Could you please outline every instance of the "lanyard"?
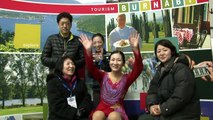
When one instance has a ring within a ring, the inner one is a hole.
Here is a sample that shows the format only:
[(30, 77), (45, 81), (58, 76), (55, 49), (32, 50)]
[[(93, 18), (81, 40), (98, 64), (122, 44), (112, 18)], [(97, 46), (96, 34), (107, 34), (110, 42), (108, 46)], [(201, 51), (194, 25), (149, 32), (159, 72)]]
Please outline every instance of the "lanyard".
[(77, 80), (75, 80), (74, 85), (73, 83), (71, 87), (69, 87), (67, 83), (58, 76), (57, 76), (62, 83), (64, 87), (65, 88), (70, 92), (70, 96), (72, 96), (72, 93), (76, 86), (77, 82)]
[(99, 64), (101, 68), (102, 63), (102, 59), (100, 59), (98, 63), (98, 66)]

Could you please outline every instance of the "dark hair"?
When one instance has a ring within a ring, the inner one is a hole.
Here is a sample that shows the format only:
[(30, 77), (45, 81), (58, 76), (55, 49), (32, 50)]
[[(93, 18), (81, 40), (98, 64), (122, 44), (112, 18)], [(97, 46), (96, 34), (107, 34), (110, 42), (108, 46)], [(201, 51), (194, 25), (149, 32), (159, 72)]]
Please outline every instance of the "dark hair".
[(114, 51), (110, 54), (109, 59), (110, 60), (112, 55), (117, 53), (121, 55), (123, 62), (124, 65), (125, 61), (125, 56), (123, 52), (118, 50)]
[(101, 33), (97, 33), (92, 36), (92, 41), (94, 38), (95, 37), (99, 36), (102, 40), (104, 44), (104, 37)]
[(67, 58), (68, 59), (72, 60), (75, 66), (75, 73), (73, 73), (77, 75), (77, 68), (74, 58), (70, 56), (64, 56), (58, 60), (56, 65), (55, 68), (55, 73), (61, 75), (63, 75), (63, 68), (64, 62)]
[[(172, 56), (178, 56), (178, 54), (176, 48), (170, 41), (166, 39), (161, 39), (163, 40), (159, 40), (155, 45), (154, 51), (155, 49), (154, 53), (155, 52), (156, 59), (157, 57), (157, 49), (158, 45), (161, 45), (170, 49), (172, 54)], [(158, 60), (158, 59), (157, 58), (157, 60)]]
[(71, 14), (67, 12), (60, 12), (62, 13), (58, 14), (57, 19), (57, 23), (59, 23), (59, 21), (63, 18), (67, 18), (71, 21), (69, 22), (72, 23), (73, 18)]

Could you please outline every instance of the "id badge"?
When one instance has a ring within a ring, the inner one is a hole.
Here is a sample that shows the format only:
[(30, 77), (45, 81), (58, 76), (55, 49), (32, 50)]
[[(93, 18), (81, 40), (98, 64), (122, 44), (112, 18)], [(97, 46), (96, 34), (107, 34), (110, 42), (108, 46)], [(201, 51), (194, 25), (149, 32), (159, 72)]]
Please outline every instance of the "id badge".
[(71, 96), (67, 98), (68, 105), (70, 105), (72, 107), (77, 108), (76, 97), (75, 96)]

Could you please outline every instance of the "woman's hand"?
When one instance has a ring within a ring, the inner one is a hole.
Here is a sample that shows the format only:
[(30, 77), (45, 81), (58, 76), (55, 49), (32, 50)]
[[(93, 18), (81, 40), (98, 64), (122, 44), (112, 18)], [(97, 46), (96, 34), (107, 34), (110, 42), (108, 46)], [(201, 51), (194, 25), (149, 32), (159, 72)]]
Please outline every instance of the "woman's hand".
[(92, 40), (88, 40), (90, 39), (84, 34), (82, 34), (81, 33), (80, 38), (79, 40), (87, 51), (87, 52), (90, 51), (91, 53), (92, 45)]
[(161, 114), (160, 106), (158, 105), (152, 105), (150, 108), (150, 114), (154, 116), (157, 116)]
[(139, 47), (139, 37), (140, 37), (138, 33), (135, 31), (134, 33), (133, 31), (130, 35), (129, 39), (130, 45), (131, 45), (133, 50), (136, 49), (140, 48)]
[(98, 62), (103, 59), (103, 55), (101, 54), (93, 53), (93, 59), (97, 62)]
[(195, 66), (198, 66), (203, 67), (201, 66), (206, 66), (206, 67), (208, 70), (210, 74), (207, 76), (200, 77), (204, 80), (207, 81), (212, 81), (213, 83), (213, 62), (211, 61), (204, 61)]

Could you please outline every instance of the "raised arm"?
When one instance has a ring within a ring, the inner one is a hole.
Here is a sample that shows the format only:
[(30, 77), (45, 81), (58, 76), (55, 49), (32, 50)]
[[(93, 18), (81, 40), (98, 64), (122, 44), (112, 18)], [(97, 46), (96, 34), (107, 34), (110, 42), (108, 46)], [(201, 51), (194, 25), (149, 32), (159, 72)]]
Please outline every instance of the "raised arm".
[(93, 64), (92, 49), (92, 41), (88, 39), (88, 38), (85, 34), (81, 34), (83, 35), (80, 35), (80, 39), (79, 40), (82, 44), (83, 45), (85, 50), (84, 52), (86, 65), (88, 70), (92, 75), (95, 80), (100, 81), (101, 81), (104, 74), (105, 73), (101, 71)]
[(129, 86), (135, 81), (142, 71), (143, 67), (142, 58), (140, 52), (139, 43), (139, 39), (140, 37), (138, 33), (137, 32), (133, 32), (133, 34), (132, 32), (129, 38), (129, 41), (132, 48), (135, 59), (135, 61), (133, 65), (133, 69), (132, 70), (128, 75), (127, 87)]
[(135, 31), (131, 33), (129, 37), (129, 41), (132, 48), (133, 52), (136, 50), (139, 50), (140, 52), (139, 43), (140, 35), (136, 32), (138, 31)]
[(88, 40), (90, 39), (84, 34), (81, 34), (80, 37), (79, 41), (81, 42), (85, 49), (88, 55), (90, 55), (92, 52), (92, 40)]

